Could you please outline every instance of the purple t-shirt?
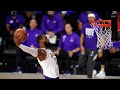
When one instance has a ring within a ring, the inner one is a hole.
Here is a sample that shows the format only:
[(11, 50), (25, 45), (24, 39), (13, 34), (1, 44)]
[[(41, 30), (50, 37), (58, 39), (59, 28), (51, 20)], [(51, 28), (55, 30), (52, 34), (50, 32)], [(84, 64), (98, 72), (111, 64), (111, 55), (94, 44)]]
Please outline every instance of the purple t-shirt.
[(87, 23), (83, 25), (81, 32), (81, 34), (84, 34), (84, 45), (85, 49), (96, 50), (97, 48), (97, 36), (95, 32), (95, 29), (93, 28), (92, 27), (89, 23)]
[(21, 44), (23, 44), (29, 47), (32, 45), (37, 48), (41, 48), (40, 47), (37, 41), (36, 42), (36, 38), (39, 34), (40, 35), (44, 33), (40, 30), (36, 28), (33, 30), (27, 29), (26, 31), (28, 36), (26, 41)]
[(25, 23), (25, 20), (23, 16), (18, 14), (17, 14), (15, 20), (12, 15), (11, 17), (11, 15), (6, 18), (6, 24), (10, 24), (10, 26), (11, 30), (15, 30), (20, 26), (18, 25), (22, 25), (22, 27)]
[(60, 41), (58, 47), (65, 51), (74, 50), (76, 48), (80, 48), (80, 37), (75, 33), (73, 33), (69, 35), (67, 34), (63, 34), (60, 39)]
[(113, 42), (113, 47), (114, 47), (120, 50), (120, 41), (116, 41), (118, 42)]
[(49, 31), (53, 31), (55, 34), (59, 33), (63, 30), (64, 26), (64, 24), (63, 20), (59, 14), (55, 13), (53, 17), (49, 17), (48, 14), (43, 17), (41, 24), (41, 28), (44, 33), (45, 33)]
[[(84, 23), (82, 24), (89, 23), (88, 18), (88, 14), (85, 10), (85, 12), (80, 13), (79, 18), (79, 22), (80, 22)], [(96, 18), (96, 20), (99, 20), (99, 15), (94, 11), (92, 12), (95, 14)]]
[[(68, 10), (65, 15), (68, 16), (69, 16), (76, 13), (76, 11)], [(61, 14), (62, 11), (57, 11), (55, 12)]]

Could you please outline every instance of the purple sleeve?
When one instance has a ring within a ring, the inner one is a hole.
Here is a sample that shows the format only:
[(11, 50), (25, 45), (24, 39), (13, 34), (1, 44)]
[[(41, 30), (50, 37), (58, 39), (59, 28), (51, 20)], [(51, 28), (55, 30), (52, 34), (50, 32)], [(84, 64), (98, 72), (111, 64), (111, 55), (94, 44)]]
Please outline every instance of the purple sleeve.
[(81, 34), (84, 34), (85, 36), (85, 25), (83, 25), (81, 32)]
[(78, 49), (79, 47), (80, 49), (80, 37), (77, 35), (75, 40), (77, 41), (75, 42)]
[(56, 34), (62, 31), (64, 27), (63, 19), (59, 16), (58, 16), (57, 20), (58, 18), (57, 22), (58, 20), (58, 28), (53, 32)]
[(19, 17), (20, 23), (20, 25), (24, 26), (25, 22), (25, 21), (24, 17), (20, 15)]
[(83, 17), (82, 19), (83, 14), (81, 13), (79, 16), (79, 22), (82, 22), (83, 24)]
[(63, 35), (62, 35), (59, 42), (58, 47), (59, 48), (63, 49), (62, 48), (62, 39)]
[(46, 16), (44, 16), (41, 23), (41, 30), (45, 33), (48, 31), (46, 27)]
[(10, 19), (9, 15), (7, 18), (6, 16), (6, 20), (5, 24), (9, 24)]
[(71, 15), (77, 13), (74, 11), (67, 11), (67, 14), (65, 15)]
[(117, 50), (118, 48), (120, 52), (120, 42), (114, 42), (113, 45), (113, 47), (117, 48)]

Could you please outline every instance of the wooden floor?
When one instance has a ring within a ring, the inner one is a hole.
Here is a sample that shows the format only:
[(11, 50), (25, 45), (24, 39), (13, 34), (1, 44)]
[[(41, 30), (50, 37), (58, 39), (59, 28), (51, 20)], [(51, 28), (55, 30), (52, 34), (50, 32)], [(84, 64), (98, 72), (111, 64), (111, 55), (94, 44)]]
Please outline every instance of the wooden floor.
[[(43, 78), (42, 74), (28, 73), (19, 74), (11, 73), (0, 73), (0, 79), (44, 79), (44, 76)], [(87, 79), (86, 75), (69, 75), (71, 76), (60, 75), (60, 79)], [(108, 76), (104, 79), (120, 79), (120, 76)], [(93, 78), (96, 79), (98, 78)]]

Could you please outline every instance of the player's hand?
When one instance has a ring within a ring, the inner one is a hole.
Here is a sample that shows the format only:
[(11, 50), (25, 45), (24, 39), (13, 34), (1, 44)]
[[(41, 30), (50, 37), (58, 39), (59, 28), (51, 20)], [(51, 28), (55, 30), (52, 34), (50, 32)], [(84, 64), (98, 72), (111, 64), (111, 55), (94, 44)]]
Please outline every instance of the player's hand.
[(72, 52), (74, 51), (68, 51), (68, 54), (70, 58), (72, 57), (74, 53)]
[(81, 53), (85, 53), (85, 49), (82, 45), (81, 48)]
[(103, 53), (101, 52), (98, 53), (98, 58), (102, 58), (103, 57)]
[(53, 53), (58, 56), (59, 56), (60, 52), (61, 51), (57, 50)]
[(108, 51), (111, 53), (116, 53), (117, 51), (117, 49), (113, 47)]
[(48, 34), (51, 39), (55, 34), (55, 33), (51, 31), (46, 33)]
[(14, 34), (13, 38), (16, 45), (17, 46), (21, 45), (20, 44), (20, 40), (17, 35), (18, 34)]

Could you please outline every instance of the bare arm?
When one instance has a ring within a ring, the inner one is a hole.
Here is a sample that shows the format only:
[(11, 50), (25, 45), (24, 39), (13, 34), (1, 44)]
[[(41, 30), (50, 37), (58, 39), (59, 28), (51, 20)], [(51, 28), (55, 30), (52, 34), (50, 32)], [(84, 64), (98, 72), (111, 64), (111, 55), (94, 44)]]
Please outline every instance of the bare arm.
[(56, 51), (55, 50), (54, 54), (59, 55), (61, 50), (62, 49), (58, 47)]
[(9, 24), (6, 24), (6, 29), (9, 33), (11, 31), (10, 26)]
[(80, 41), (80, 46), (81, 48), (80, 49), (82, 54), (84, 54), (85, 50), (84, 45), (84, 34), (81, 34)]
[(80, 46), (83, 47), (84, 41), (84, 34), (81, 34), (80, 41)]
[(74, 53), (81, 51), (80, 50), (80, 48), (77, 48), (71, 51)]
[(58, 51), (60, 52), (61, 50), (62, 49), (58, 47), (57, 50)]
[(82, 22), (78, 22), (78, 30), (81, 30), (82, 28)]

